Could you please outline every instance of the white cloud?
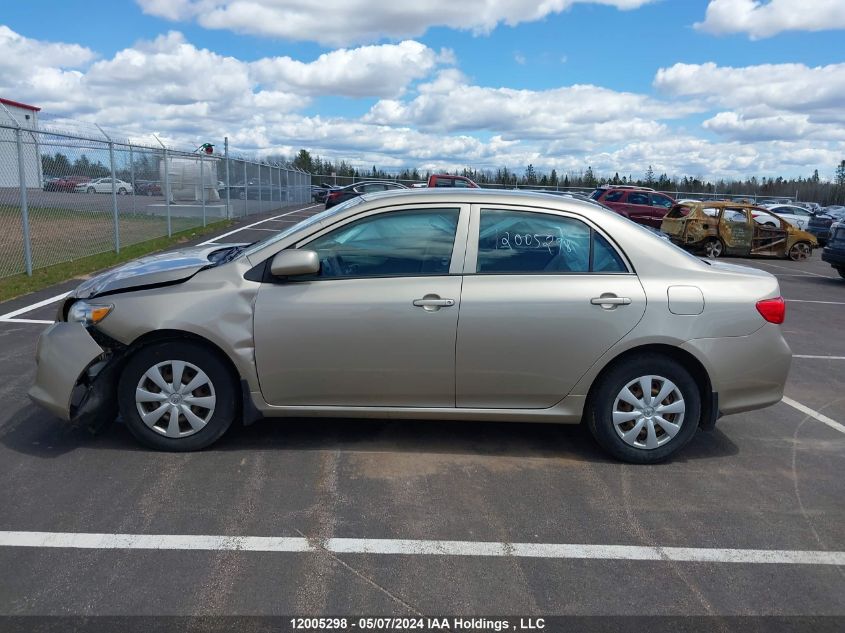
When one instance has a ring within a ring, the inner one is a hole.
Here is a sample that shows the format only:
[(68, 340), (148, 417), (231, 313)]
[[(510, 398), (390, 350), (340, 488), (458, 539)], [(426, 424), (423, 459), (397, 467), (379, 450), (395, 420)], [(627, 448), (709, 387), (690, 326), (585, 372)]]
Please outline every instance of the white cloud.
[(720, 66), (710, 62), (703, 64), (676, 64), (672, 67), (658, 70), (654, 82), (655, 87), (670, 96), (690, 98), (713, 107), (730, 108), (730, 111), (720, 112), (704, 123), (705, 128), (731, 138), (749, 140), (798, 139), (802, 138), (839, 139), (844, 137), (845, 111), (841, 105), (845, 100), (845, 63), (814, 67), (798, 64), (769, 64), (737, 68)]
[(61, 102), (67, 94), (76, 90), (82, 75), (76, 68), (84, 66), (95, 58), (95, 53), (88, 48), (75, 44), (42, 41), (25, 37), (4, 25), (0, 25), (0, 88), (9, 96), (26, 94), (28, 99), (47, 105)]
[(454, 68), (439, 72), (434, 81), (418, 86), (419, 95), (408, 101), (390, 99), (378, 101), (364, 118), (367, 122), (386, 125), (410, 124), (425, 130), (452, 131), (494, 131), (509, 139), (564, 139), (578, 147), (592, 147), (601, 142), (619, 142), (666, 133), (665, 126), (658, 120), (677, 118), (696, 110), (695, 106), (671, 104), (633, 93), (619, 92), (591, 85), (577, 85), (540, 91), (484, 87), (469, 84), (464, 76)]
[(637, 8), (656, 0), (494, 0), (465, 0), (457, 6), (452, 0), (429, 0), (425, 2), (413, 2), (389, 0), (328, 0), (318, 3), (311, 0), (136, 0), (145, 13), (171, 20), (195, 20), (206, 28), (231, 30), (236, 32), (295, 40), (308, 40), (334, 46), (339, 46), (388, 38), (419, 37), (431, 27), (441, 26), (487, 34), (499, 24), (513, 25), (539, 20), (566, 10), (576, 4), (601, 4), (624, 10)]
[(841, 0), (772, 0), (765, 2), (754, 0), (711, 0), (707, 8), (705, 20), (694, 25), (696, 29), (715, 34), (747, 33), (752, 39), (768, 38), (784, 31), (816, 31), (845, 28), (845, 3)]
[(400, 96), (410, 81), (426, 77), (441, 61), (454, 62), (454, 54), (448, 50), (439, 55), (427, 46), (412, 40), (407, 40), (397, 44), (389, 44), (337, 50), (321, 55), (314, 62), (306, 63), (287, 57), (264, 58), (252, 64), (253, 75), (261, 82), (289, 89), (296, 93), (310, 95), (330, 94), (357, 97), (371, 96), (388, 97)]
[[(600, 173), (643, 174), (650, 163), (658, 173), (721, 177), (826, 172), (843, 156), (843, 68), (838, 65), (812, 68), (796, 65), (734, 69), (708, 65), (677, 65), (659, 72), (654, 84), (668, 95), (663, 99), (591, 85), (574, 85), (545, 90), (519, 90), (475, 85), (453, 65), (452, 51), (436, 52), (414, 41), (333, 51), (312, 61), (280, 58), (246, 61), (193, 45), (178, 31), (136, 43), (103, 60), (82, 46), (30, 40), (0, 26), (0, 95), (44, 107), (43, 126), (49, 113), (100, 125), (120, 136), (152, 141), (151, 132), (182, 148), (208, 141), (219, 144), (226, 135), (235, 150), (256, 155), (291, 153), (303, 146), (318, 154), (367, 166), (439, 168), (469, 167), (494, 169), (503, 166), (521, 172), (529, 162), (539, 170), (580, 171), (591, 165)], [(309, 116), (304, 113), (321, 95), (383, 96), (364, 117), (356, 118)], [(708, 112), (703, 128), (726, 139), (718, 142), (699, 138), (676, 119), (693, 112)]]

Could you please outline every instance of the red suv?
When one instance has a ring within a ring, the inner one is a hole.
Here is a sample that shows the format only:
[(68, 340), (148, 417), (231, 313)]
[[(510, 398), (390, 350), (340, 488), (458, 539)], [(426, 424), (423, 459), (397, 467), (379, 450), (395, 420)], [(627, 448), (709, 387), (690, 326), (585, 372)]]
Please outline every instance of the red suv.
[(675, 203), (673, 198), (649, 188), (630, 186), (601, 185), (591, 194), (591, 198), (604, 204), (620, 214), (638, 223), (659, 229), (664, 216)]

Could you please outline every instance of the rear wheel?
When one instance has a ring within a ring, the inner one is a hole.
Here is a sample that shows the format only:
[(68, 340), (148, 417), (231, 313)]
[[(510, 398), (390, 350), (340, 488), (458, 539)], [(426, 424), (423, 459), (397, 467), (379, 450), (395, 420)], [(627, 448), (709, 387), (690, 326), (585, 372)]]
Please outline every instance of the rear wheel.
[(709, 238), (704, 244), (704, 250), (707, 257), (714, 259), (722, 256), (724, 250), (724, 246), (721, 240), (717, 238)]
[(809, 258), (812, 251), (809, 242), (797, 242), (788, 250), (788, 258), (794, 261), (803, 261)]
[(120, 195), (125, 195), (127, 194), (127, 190), (124, 188), (122, 187), (118, 189), (117, 193)]
[(95, 193), (95, 189), (92, 187), (88, 187), (86, 192), (91, 194)]
[(694, 435), (699, 424), (701, 401), (699, 390), (690, 373), (677, 361), (654, 353), (624, 360), (603, 376), (592, 395), (588, 415), (588, 426), (596, 441), (612, 455), (623, 461), (640, 464), (655, 463), (665, 460), (688, 443)]
[(118, 387), (119, 405), (122, 417), (131, 433), (144, 444), (153, 448), (170, 451), (190, 451), (205, 448), (221, 437), (236, 417), (238, 405), (236, 382), (225, 362), (215, 353), (197, 342), (167, 341), (142, 348), (129, 359), (121, 375)]

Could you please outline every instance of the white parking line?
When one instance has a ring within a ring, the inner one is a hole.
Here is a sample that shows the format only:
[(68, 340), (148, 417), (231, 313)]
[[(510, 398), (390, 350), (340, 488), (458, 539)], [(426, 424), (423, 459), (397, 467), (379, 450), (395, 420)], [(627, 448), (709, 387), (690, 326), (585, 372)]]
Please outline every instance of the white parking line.
[(835, 356), (813, 355), (805, 355), (793, 354), (793, 358), (805, 359), (834, 360), (845, 360), (845, 356)]
[(314, 553), (324, 550), (338, 554), (453, 556), (466, 557), (476, 556), (509, 558), (582, 559), (668, 562), (667, 561), (760, 564), (845, 565), (845, 551), (700, 548), (588, 544), (518, 543), (465, 541), (348, 538), (330, 538), (322, 542), (315, 542), (303, 537), (258, 537), (254, 536), (81, 533), (2, 531), (0, 535), (0, 547), (28, 547), (107, 550), (137, 549), (146, 550), (181, 550)]
[(21, 319), (19, 318), (12, 318), (8, 319), (0, 319), (0, 323), (13, 323), (36, 324), (52, 324), (56, 321), (47, 320)]
[(813, 418), (844, 434), (845, 434), (845, 425), (842, 424), (820, 413), (801, 403), (784, 396), (783, 395), (782, 402), (792, 407), (808, 416)]
[[(765, 265), (789, 271), (794, 273), (797, 269), (778, 265), (767, 262), (759, 261), (755, 260), (755, 264)], [(803, 271), (803, 274), (819, 277), (832, 279), (836, 279), (837, 277), (830, 275), (825, 275), (808, 271)]]
[(218, 243), (218, 240), (235, 234), (241, 231), (248, 229), (266, 222), (307, 210), (321, 206), (322, 205), (316, 204), (304, 208), (298, 209), (262, 220), (256, 222), (236, 229), (213, 238), (207, 241), (201, 243), (198, 245), (210, 245)]
[(794, 303), (805, 303), (816, 304), (837, 305), (845, 305), (845, 302), (828, 301), (806, 300), (786, 299), (787, 302)]
[(58, 301), (68, 296), (69, 292), (66, 292), (61, 294), (27, 306), (18, 309), (7, 313), (0, 316), (0, 321), (6, 321), (18, 316)]

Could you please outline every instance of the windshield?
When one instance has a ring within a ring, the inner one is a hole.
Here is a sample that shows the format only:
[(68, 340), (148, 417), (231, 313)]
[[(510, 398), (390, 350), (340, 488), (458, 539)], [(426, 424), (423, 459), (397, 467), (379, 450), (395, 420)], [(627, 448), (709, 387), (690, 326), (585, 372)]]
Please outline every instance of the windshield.
[(278, 233), (273, 234), (263, 240), (254, 243), (238, 254), (241, 256), (248, 256), (297, 232), (312, 225), (318, 224), (324, 220), (334, 216), (349, 208), (363, 202), (360, 196), (348, 200), (322, 212), (316, 214), (286, 229), (282, 230)]

